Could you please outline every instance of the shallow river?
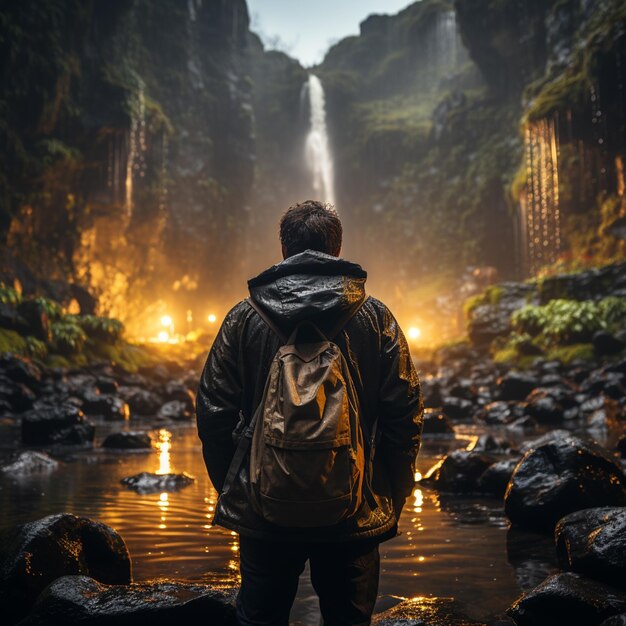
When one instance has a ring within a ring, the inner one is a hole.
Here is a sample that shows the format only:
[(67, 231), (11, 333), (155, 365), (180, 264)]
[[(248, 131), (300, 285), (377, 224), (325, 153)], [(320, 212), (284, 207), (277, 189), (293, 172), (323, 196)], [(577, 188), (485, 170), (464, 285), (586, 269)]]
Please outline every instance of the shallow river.
[[(6, 526), (64, 511), (96, 518), (116, 528), (125, 539), (132, 557), (135, 580), (169, 577), (229, 585), (238, 583), (238, 540), (235, 534), (210, 524), (217, 495), (205, 472), (195, 428), (191, 425), (168, 426), (153, 432), (158, 441), (152, 452), (114, 453), (98, 449), (68, 453), (64, 465), (53, 474), (20, 479), (0, 478), (0, 526)], [(400, 524), (402, 535), (381, 545), (382, 567), (377, 611), (388, 608), (403, 598), (430, 597), (455, 598), (463, 604), (468, 615), (479, 620), (502, 614), (523, 589), (538, 583), (555, 566), (550, 562), (552, 550), (542, 539), (529, 535), (510, 535), (500, 500), (442, 496), (433, 491), (416, 488), (403, 513)], [(176, 493), (140, 495), (121, 486), (119, 479), (141, 471), (164, 472), (187, 472), (198, 478), (194, 484)], [(425, 438), (418, 460), (418, 469), (423, 474), (450, 449), (467, 447), (482, 430), (468, 426), (453, 438)], [(292, 614), (293, 624), (319, 624), (319, 617), (316, 599), (305, 570)], [(0, 457), (7, 457), (17, 436), (16, 428), (0, 424)], [(108, 432), (132, 428), (127, 424), (101, 424), (96, 431), (97, 445)], [(132, 430), (152, 430), (154, 424), (133, 422)]]

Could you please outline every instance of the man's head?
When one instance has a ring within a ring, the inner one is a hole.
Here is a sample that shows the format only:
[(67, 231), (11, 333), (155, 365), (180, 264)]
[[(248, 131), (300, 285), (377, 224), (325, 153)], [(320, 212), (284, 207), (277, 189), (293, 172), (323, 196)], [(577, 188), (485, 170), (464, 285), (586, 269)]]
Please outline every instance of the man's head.
[(280, 225), (280, 235), (283, 257), (287, 258), (300, 253), (308, 249), (319, 251), (334, 256), (339, 256), (342, 242), (342, 225), (336, 212), (332, 206), (318, 201), (308, 200), (290, 207), (281, 218)]

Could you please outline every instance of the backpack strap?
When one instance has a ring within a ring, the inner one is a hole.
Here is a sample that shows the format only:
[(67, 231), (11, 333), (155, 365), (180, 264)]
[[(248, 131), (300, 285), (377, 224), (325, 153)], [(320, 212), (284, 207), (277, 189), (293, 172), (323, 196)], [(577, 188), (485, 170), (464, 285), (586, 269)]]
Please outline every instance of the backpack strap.
[(288, 339), (287, 335), (281, 330), (267, 314), (251, 297), (246, 298), (248, 303), (258, 314), (266, 324), (279, 338), (283, 344), (287, 343)]
[(349, 311), (348, 314), (339, 319), (337, 323), (331, 328), (327, 335), (327, 336), (331, 341), (339, 335), (339, 334), (353, 317), (357, 314), (364, 304), (368, 301), (370, 296), (366, 296), (357, 306)]

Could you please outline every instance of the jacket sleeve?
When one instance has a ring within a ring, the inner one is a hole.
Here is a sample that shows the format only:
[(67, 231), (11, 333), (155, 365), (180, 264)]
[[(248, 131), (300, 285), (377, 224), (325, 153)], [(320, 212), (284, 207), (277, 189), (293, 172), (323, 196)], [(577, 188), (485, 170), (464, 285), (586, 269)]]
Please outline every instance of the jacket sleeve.
[(378, 409), (380, 438), (378, 450), (390, 480), (394, 507), (398, 517), (406, 498), (414, 488), (415, 462), (420, 445), (423, 422), (423, 403), (419, 380), (411, 358), (408, 345), (403, 333), (391, 312), (385, 308), (382, 324), (380, 381), (378, 401)]
[(238, 308), (236, 305), (227, 315), (213, 343), (201, 376), (196, 402), (196, 412), (198, 433), (202, 443), (203, 457), (212, 483), (218, 492), (222, 491), (225, 478), (234, 453), (232, 433), (237, 423), (242, 399), (241, 375), (238, 366), (239, 339)]

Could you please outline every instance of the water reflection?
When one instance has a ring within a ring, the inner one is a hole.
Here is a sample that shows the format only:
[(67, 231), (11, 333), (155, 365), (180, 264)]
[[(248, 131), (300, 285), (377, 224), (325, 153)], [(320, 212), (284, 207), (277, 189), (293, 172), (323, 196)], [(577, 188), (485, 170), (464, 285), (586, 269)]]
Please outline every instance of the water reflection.
[(163, 427), (158, 433), (158, 439), (154, 446), (158, 452), (159, 467), (156, 472), (158, 474), (166, 474), (171, 472), (171, 443), (172, 433)]

